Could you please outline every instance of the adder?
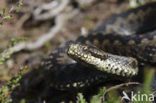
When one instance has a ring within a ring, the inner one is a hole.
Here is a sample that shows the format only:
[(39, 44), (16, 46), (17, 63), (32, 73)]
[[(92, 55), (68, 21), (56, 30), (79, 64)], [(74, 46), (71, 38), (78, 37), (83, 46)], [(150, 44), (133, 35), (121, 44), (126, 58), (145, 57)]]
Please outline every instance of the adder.
[(153, 3), (150, 3), (143, 6), (138, 7), (134, 9), (131, 9), (120, 14), (114, 16), (104, 21), (101, 25), (91, 32), (86, 36), (80, 36), (74, 41), (70, 40), (53, 50), (49, 57), (44, 60), (44, 66), (51, 71), (50, 72), (51, 78), (48, 80), (52, 82), (50, 85), (58, 89), (63, 89), (80, 88), (87, 87), (91, 85), (96, 84), (100, 82), (105, 82), (112, 81), (117, 79), (126, 78), (130, 78), (134, 76), (138, 75), (139, 67), (142, 65), (154, 65), (155, 67), (156, 61), (156, 2)]

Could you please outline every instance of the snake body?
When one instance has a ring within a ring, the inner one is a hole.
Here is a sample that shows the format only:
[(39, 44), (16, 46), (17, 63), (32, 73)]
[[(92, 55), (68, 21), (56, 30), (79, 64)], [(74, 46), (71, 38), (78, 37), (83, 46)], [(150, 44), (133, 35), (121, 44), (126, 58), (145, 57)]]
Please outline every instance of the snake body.
[[(80, 36), (74, 41), (68, 41), (55, 49), (44, 62), (46, 68), (50, 69), (50, 74), (51, 76), (50, 81), (52, 86), (56, 88), (61, 89), (79, 88), (91, 85), (91, 84), (95, 84), (99, 82), (106, 82), (113, 77), (124, 77), (129, 78), (129, 77), (137, 75), (138, 71), (138, 65), (145, 65), (147, 64), (152, 65), (156, 65), (156, 6), (156, 2), (132, 9), (117, 15), (105, 21), (98, 27), (86, 36)], [(73, 61), (76, 60), (77, 62)]]

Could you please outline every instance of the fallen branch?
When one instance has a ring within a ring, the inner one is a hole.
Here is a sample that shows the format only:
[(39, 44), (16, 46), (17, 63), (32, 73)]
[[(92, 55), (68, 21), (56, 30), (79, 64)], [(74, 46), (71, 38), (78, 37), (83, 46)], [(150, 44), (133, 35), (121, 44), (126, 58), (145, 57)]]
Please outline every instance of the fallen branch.
[[(46, 33), (39, 37), (39, 39), (34, 42), (22, 42), (13, 47), (9, 48), (9, 51), (8, 49), (3, 51), (0, 55), (0, 58), (5, 56), (6, 55), (10, 55), (14, 53), (18, 52), (22, 50), (34, 50), (39, 48), (43, 46), (46, 42), (50, 40), (62, 29), (64, 25), (67, 21), (69, 19), (76, 15), (78, 12), (78, 10), (72, 10), (74, 11), (70, 12), (70, 14), (66, 13), (63, 14), (59, 14), (58, 17), (57, 15), (55, 20), (56, 24), (56, 25), (50, 28), (52, 29), (48, 30), (50, 31)], [(10, 52), (7, 52), (8, 51)]]
[[(58, 0), (55, 0), (47, 4), (44, 4), (40, 6), (34, 10), (33, 15), (35, 20), (46, 20), (52, 18), (57, 15), (64, 10), (67, 6), (70, 0), (61, 0), (61, 2), (60, 4)], [(40, 13), (43, 11), (44, 11), (46, 10), (48, 11), (42, 14)]]
[(102, 97), (101, 103), (104, 103), (106, 94), (111, 91), (117, 89), (118, 89), (124, 86), (135, 85), (139, 85), (141, 83), (135, 82), (127, 82), (129, 83), (124, 83), (117, 85), (116, 85), (112, 87), (111, 87), (105, 91)]

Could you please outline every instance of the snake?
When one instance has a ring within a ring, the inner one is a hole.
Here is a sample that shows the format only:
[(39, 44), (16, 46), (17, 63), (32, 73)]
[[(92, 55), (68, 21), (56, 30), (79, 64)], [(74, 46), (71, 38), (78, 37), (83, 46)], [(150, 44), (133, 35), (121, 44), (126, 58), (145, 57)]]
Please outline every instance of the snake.
[(103, 22), (96, 28), (86, 35), (81, 35), (75, 40), (70, 40), (62, 44), (55, 49), (50, 54), (43, 62), (44, 66), (49, 72), (50, 77), (47, 75), (47, 81), (49, 81), (51, 86), (58, 89), (63, 90), (87, 87), (97, 83), (103, 82), (107, 83), (111, 81), (115, 81), (117, 79), (122, 79), (124, 80), (138, 75), (139, 67), (142, 65), (156, 65), (156, 1), (136, 8), (130, 9), (119, 14), (114, 15)]

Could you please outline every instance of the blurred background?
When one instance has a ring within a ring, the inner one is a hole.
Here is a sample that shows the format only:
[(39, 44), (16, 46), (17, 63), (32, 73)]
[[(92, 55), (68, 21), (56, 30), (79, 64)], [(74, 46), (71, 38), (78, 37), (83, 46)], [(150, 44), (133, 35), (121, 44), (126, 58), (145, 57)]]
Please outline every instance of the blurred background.
[[(55, 47), (69, 39), (74, 39), (78, 36), (87, 34), (88, 32), (92, 30), (96, 27), (103, 21), (108, 18), (112, 15), (117, 14), (128, 9), (129, 9), (129, 2), (125, 0), (86, 0), (30, 0), (22, 0), (24, 5), (19, 8), (17, 13), (11, 14), (13, 18), (4, 20), (2, 25), (0, 25), (0, 42), (1, 40), (0, 51), (2, 52), (14, 41), (21, 38), (25, 38), (26, 44), (21, 47), (17, 45), (18, 52), (15, 48), (13, 55), (11, 55), (11, 59), (7, 60), (0, 68), (1, 72), (0, 73), (0, 82), (4, 82), (10, 80), (10, 78), (18, 73), (20, 66), (26, 63), (31, 67), (39, 64), (42, 57), (46, 57)], [(1, 3), (0, 9), (2, 14), (4, 8), (6, 8), (7, 12), (11, 9), (16, 7), (16, 4), (20, 1), (16, 0), (0, 0), (0, 5)], [(47, 35), (49, 36), (47, 39)]]

